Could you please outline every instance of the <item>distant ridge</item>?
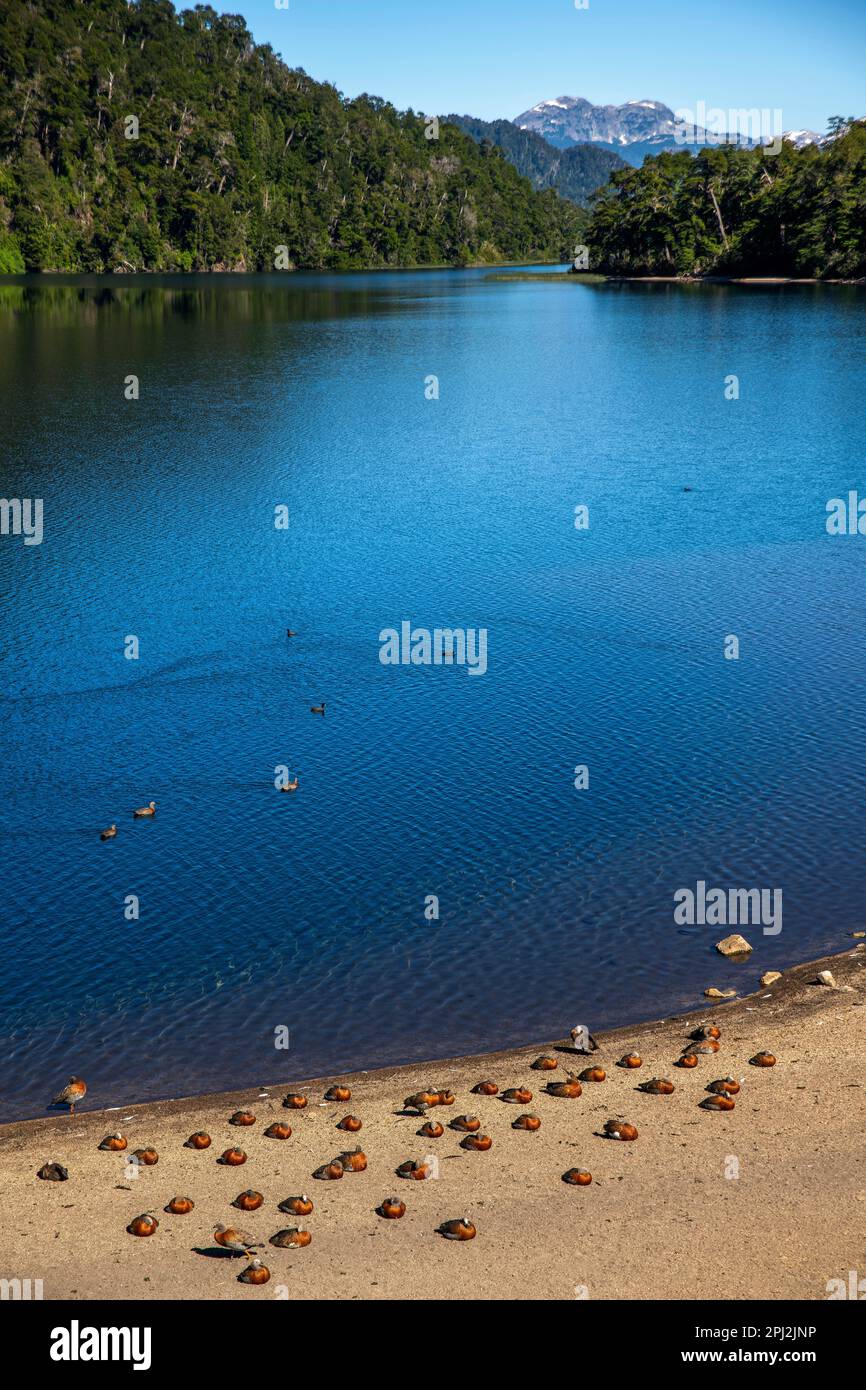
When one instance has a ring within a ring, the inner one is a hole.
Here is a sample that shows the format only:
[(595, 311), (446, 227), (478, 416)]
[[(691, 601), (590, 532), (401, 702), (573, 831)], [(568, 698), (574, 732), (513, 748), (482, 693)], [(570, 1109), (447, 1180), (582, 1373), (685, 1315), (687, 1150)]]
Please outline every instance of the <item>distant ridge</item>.
[(618, 153), (587, 142), (563, 149), (555, 147), (534, 131), (520, 128), (508, 120), (485, 121), (471, 116), (453, 114), (444, 118), (480, 143), (487, 141), (498, 147), (509, 162), (538, 189), (554, 188), (561, 197), (585, 207), (592, 194), (607, 182), (610, 173), (627, 165)]

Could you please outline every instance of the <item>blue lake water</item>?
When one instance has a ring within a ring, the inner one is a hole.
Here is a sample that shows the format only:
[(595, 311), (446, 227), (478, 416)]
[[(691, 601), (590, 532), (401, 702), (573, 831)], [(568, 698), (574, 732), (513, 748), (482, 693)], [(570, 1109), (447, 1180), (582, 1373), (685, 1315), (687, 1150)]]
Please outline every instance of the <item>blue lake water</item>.
[[(0, 285), (1, 496), (44, 498), (43, 544), (0, 536), (0, 846), (2, 1118), (37, 1115), (71, 1072), (86, 1076), (95, 1106), (483, 1050), (559, 1036), (579, 1021), (595, 1029), (698, 1004), (707, 985), (753, 987), (760, 972), (846, 946), (846, 934), (863, 926), (865, 538), (827, 535), (826, 501), (866, 485), (866, 301), (860, 288), (509, 283), (482, 270), (393, 274), (30, 280)], [(781, 887), (783, 931), (745, 930), (756, 949), (748, 964), (727, 963), (713, 951), (719, 928), (674, 924), (673, 894), (700, 879), (724, 887)], [(406, 619), (416, 626), (486, 628), (488, 671), (381, 664), (378, 633)], [(274, 790), (276, 766), (299, 772), (296, 795)], [(134, 823), (132, 809), (154, 799), (156, 818)], [(574, 789), (575, 765), (589, 765), (589, 789)], [(727, 635), (739, 637), (740, 660), (723, 659)], [(127, 375), (139, 376), (140, 399), (123, 398)], [(589, 506), (590, 528), (575, 530), (576, 505)], [(427, 895), (439, 897), (439, 921), (424, 919)], [(728, 375), (739, 377), (739, 400), (724, 399)], [(123, 656), (128, 635), (139, 638), (139, 660)], [(289, 1028), (289, 1052), (274, 1048), (278, 1027)], [(125, 920), (128, 896), (139, 898), (139, 920)], [(429, 375), (439, 377), (439, 399), (424, 398)]]

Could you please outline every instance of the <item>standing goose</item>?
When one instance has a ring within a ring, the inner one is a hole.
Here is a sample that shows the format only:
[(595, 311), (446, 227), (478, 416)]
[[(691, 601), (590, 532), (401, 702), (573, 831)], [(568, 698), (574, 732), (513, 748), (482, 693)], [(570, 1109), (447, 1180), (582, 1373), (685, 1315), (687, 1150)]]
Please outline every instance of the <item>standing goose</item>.
[(81, 1078), (72, 1076), (61, 1092), (53, 1099), (52, 1104), (70, 1106), (70, 1116), (74, 1116), (75, 1105), (82, 1101), (87, 1091), (86, 1082)]

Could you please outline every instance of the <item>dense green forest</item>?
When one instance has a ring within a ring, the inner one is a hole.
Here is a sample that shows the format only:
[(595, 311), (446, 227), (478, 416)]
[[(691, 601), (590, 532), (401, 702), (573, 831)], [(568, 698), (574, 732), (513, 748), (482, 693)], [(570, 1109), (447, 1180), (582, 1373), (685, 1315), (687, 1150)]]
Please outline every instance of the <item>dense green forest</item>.
[(255, 45), (240, 15), (219, 15), (208, 5), (177, 12), (168, 0), (3, 0), (0, 4), (0, 273), (30, 270), (102, 271), (376, 267), (566, 258), (586, 217), (552, 191), (536, 191), (491, 144), (481, 145), (447, 122), (435, 133), (422, 116), (366, 94), (353, 100), (283, 63), (269, 46)]
[(456, 125), (479, 143), (488, 142), (498, 147), (519, 172), (529, 178), (534, 187), (540, 189), (553, 188), (563, 197), (581, 206), (586, 206), (592, 194), (605, 184), (613, 170), (629, 167), (622, 158), (608, 149), (590, 143), (581, 143), (564, 149), (556, 148), (536, 132), (522, 129), (510, 121), (502, 119), (490, 122), (470, 116), (449, 115), (444, 119)]
[(850, 279), (866, 276), (866, 122), (833, 119), (830, 130), (837, 137), (820, 147), (812, 145), (799, 149), (785, 143), (775, 157), (762, 148), (747, 150), (729, 146), (703, 150), (696, 156), (684, 150), (648, 159), (641, 168), (614, 172), (607, 187), (597, 196), (587, 235), (591, 269), (614, 274), (791, 276)]

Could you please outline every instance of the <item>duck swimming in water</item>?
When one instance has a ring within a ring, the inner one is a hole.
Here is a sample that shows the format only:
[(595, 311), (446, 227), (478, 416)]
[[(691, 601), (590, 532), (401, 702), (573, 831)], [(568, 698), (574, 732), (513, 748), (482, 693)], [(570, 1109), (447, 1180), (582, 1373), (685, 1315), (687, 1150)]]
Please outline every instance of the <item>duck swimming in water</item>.
[(81, 1077), (69, 1077), (68, 1083), (58, 1095), (53, 1098), (52, 1105), (68, 1105), (70, 1112), (70, 1117), (74, 1117), (75, 1105), (80, 1103), (86, 1094), (87, 1090), (86, 1082)]
[(323, 700), (319, 705), (315, 705), (309, 708), (311, 713), (323, 715), (325, 714), (325, 704)]
[(117, 833), (117, 829), (116, 824), (113, 824), (100, 833), (100, 841), (106, 841), (115, 837)]
[(465, 1216), (457, 1220), (450, 1220), (442, 1223), (436, 1230), (446, 1239), (464, 1241), (474, 1239), (476, 1235), (476, 1227)]
[(141, 807), (134, 810), (133, 814), (134, 818), (143, 818), (152, 817), (155, 815), (156, 807), (156, 803), (152, 800), (147, 806)]
[(280, 786), (280, 792), (293, 792), (297, 790), (299, 786), (299, 779), (297, 775), (293, 778), (295, 779), (288, 780)]

